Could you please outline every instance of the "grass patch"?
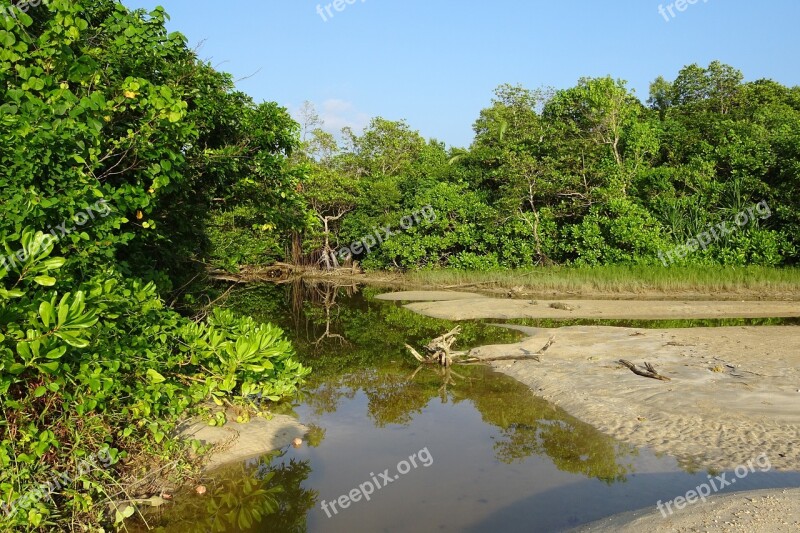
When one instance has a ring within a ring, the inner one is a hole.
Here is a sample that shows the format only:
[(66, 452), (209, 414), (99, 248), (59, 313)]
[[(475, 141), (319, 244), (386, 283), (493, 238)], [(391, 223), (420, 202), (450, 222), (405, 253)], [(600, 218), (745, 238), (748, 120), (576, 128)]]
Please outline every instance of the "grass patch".
[(406, 275), (409, 282), (442, 288), (470, 287), (519, 289), (530, 292), (593, 293), (668, 293), (691, 292), (712, 294), (719, 293), (736, 294), (740, 293), (759, 294), (766, 296), (800, 296), (800, 268), (776, 268), (752, 266), (744, 267), (718, 267), (700, 266), (648, 267), (602, 266), (598, 267), (546, 267), (518, 270), (486, 272), (475, 272), (452, 270), (438, 270), (411, 272)]

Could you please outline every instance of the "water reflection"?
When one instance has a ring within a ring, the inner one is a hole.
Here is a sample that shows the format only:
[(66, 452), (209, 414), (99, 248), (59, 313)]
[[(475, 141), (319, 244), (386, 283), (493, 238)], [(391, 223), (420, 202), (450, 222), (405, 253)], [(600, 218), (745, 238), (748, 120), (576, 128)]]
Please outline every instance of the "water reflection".
[(284, 452), (275, 452), (265, 456), (218, 470), (204, 482), (206, 491), (203, 495), (187, 490), (173, 496), (177, 505), (169, 505), (153, 510), (143, 510), (144, 516), (134, 520), (140, 528), (133, 526), (133, 530), (164, 532), (206, 533), (279, 531), (284, 532), (306, 532), (306, 516), (316, 503), (318, 495), (315, 491), (303, 488), (302, 484), (312, 471), (308, 461), (281, 461)]
[[(280, 322), (293, 339), (303, 360), (314, 368), (313, 378), (304, 401), (316, 415), (335, 412), (343, 399), (352, 399), (361, 390), (368, 399), (368, 416), (377, 428), (393, 425), (407, 425), (435, 399), (445, 404), (469, 403), (479, 411), (484, 422), (499, 429), (502, 436), (494, 445), (497, 460), (508, 463), (536, 455), (548, 456), (559, 469), (611, 482), (624, 480), (631, 464), (625, 457), (637, 454), (635, 447), (618, 442), (549, 403), (532, 395), (527, 386), (479, 366), (457, 367), (456, 372), (431, 368), (419, 370), (404, 347), (405, 343), (422, 344), (455, 326), (453, 322), (421, 316), (394, 304), (371, 299), (380, 289), (351, 286), (343, 287), (297, 281), (287, 288), (268, 285), (255, 287), (235, 295), (227, 304), (238, 311), (265, 320), (285, 317)], [(478, 322), (464, 322), (459, 340), (459, 350), (480, 345), (515, 342), (521, 337), (518, 332)]]
[[(311, 429), (301, 450), (285, 450), (213, 473), (205, 497), (191, 492), (177, 495), (173, 504), (146, 516), (154, 531), (348, 531), (362, 527), (385, 528), (389, 522), (397, 529), (447, 528), (457, 522), (462, 528), (486, 526), (503, 516), (508, 526), (530, 526), (532, 519), (544, 529), (559, 529), (621, 510), (647, 505), (670, 494), (669, 486), (691, 485), (671, 458), (659, 458), (609, 437), (535, 395), (523, 384), (483, 366), (419, 367), (403, 345), (421, 345), (455, 326), (453, 322), (420, 316), (395, 303), (372, 299), (379, 289), (354, 286), (341, 287), (298, 281), (285, 286), (259, 285), (235, 292), (224, 305), (256, 319), (280, 324), (294, 342), (300, 358), (314, 370), (307, 387), (296, 401), (273, 407), (278, 412), (297, 414)], [(359, 511), (330, 520), (318, 510), (320, 501), (346, 492), (375, 468), (383, 468), (421, 446), (430, 446), (437, 466), (386, 492)], [(517, 342), (521, 332), (479, 321), (459, 322), (462, 329), (456, 348), (462, 350), (481, 345)], [(667, 327), (723, 325), (706, 321), (624, 322), (616, 326)], [(543, 327), (566, 326), (564, 321), (516, 321), (512, 323)], [(431, 487), (440, 482), (452, 488), (444, 492)], [(569, 497), (581, 505), (555, 503)]]

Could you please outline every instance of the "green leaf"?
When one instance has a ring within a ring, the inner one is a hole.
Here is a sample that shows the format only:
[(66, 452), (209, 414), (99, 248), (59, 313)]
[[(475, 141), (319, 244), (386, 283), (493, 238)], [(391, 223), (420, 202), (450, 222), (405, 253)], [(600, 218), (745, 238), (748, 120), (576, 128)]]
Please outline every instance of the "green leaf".
[(34, 282), (42, 286), (50, 287), (56, 284), (56, 278), (49, 276), (38, 276), (34, 278)]
[(47, 259), (38, 265), (41, 269), (48, 270), (58, 269), (62, 267), (65, 263), (66, 259), (62, 257), (51, 258)]
[(77, 348), (87, 348), (90, 344), (88, 340), (80, 338), (70, 333), (59, 331), (55, 332), (55, 336), (59, 337), (70, 345)]
[(166, 378), (154, 369), (151, 368), (147, 370), (146, 374), (149, 379), (151, 383), (157, 384), (166, 381)]
[(44, 369), (46, 373), (50, 374), (54, 374), (58, 371), (59, 367), (59, 362), (50, 362), (48, 363), (41, 363), (36, 366), (39, 368)]
[(123, 504), (118, 508), (116, 509), (115, 516), (115, 524), (121, 523), (126, 519), (132, 517), (135, 511), (135, 507), (133, 505)]
[(42, 319), (44, 325), (49, 328), (52, 318), (53, 307), (49, 302), (43, 301), (39, 307), (39, 314)]
[(64, 345), (49, 351), (45, 356), (46, 358), (51, 360), (60, 359), (66, 352), (67, 349)]

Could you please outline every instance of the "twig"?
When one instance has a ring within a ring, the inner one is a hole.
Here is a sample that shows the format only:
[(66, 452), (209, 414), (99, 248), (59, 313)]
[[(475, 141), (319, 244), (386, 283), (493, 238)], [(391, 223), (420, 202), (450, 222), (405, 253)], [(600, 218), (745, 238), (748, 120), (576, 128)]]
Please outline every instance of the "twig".
[(671, 381), (671, 378), (664, 376), (659, 374), (651, 364), (647, 362), (644, 363), (645, 369), (646, 370), (642, 370), (632, 363), (626, 360), (621, 359), (618, 362), (623, 365), (630, 369), (633, 373), (640, 376), (659, 380), (664, 381)]
[(457, 362), (464, 364), (470, 364), (494, 361), (515, 360), (533, 360), (539, 362), (541, 362), (540, 356), (555, 343), (555, 338), (553, 335), (543, 347), (536, 352), (532, 353), (527, 353), (524, 355), (514, 355), (491, 357), (485, 358), (473, 357)]

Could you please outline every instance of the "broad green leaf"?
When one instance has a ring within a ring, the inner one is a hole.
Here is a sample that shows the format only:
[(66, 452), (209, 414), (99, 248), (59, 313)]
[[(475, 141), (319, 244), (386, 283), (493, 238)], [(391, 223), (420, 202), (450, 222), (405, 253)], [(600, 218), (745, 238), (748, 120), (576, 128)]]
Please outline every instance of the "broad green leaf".
[(89, 346), (90, 342), (77, 336), (72, 334), (65, 331), (55, 331), (55, 336), (59, 337), (70, 345), (77, 348), (85, 348)]
[(150, 382), (155, 384), (162, 383), (167, 380), (161, 375), (162, 374), (151, 368), (147, 370), (146, 374), (150, 381)]
[(56, 278), (50, 276), (46, 276), (38, 276), (34, 278), (34, 282), (42, 286), (50, 287), (56, 284)]

